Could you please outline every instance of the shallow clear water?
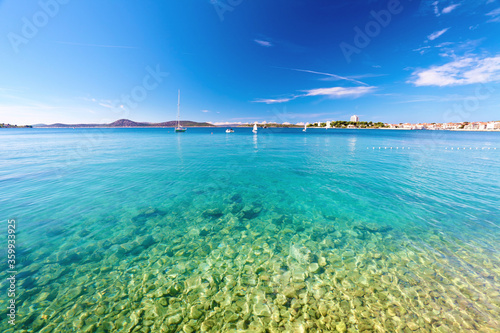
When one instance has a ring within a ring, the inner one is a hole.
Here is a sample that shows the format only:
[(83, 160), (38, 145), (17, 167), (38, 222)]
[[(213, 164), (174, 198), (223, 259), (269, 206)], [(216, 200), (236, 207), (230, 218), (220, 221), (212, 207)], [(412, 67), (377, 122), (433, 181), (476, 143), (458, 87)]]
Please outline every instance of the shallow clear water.
[[(254, 136), (249, 128), (237, 128), (233, 134), (226, 134), (223, 129), (192, 129), (176, 135), (172, 129), (8, 129), (0, 131), (0, 210), (6, 236), (7, 219), (16, 218), (17, 228), (17, 309), (16, 326), (9, 325), (5, 316), (0, 317), (1, 332), (192, 332), (197, 331), (342, 332), (382, 331), (393, 332), (494, 332), (500, 330), (500, 171), (500, 133), (431, 131), (354, 130), (293, 129), (262, 129)], [(0, 304), (4, 310), (7, 304), (7, 281), (1, 280)], [(0, 253), (7, 260), (7, 244), (4, 240)]]

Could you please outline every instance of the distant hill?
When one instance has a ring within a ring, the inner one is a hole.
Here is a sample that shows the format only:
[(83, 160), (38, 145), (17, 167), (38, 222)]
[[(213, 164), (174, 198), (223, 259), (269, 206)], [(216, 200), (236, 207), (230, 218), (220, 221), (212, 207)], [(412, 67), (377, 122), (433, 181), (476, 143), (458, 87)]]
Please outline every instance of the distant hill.
[[(57, 123), (49, 125), (38, 125), (33, 127), (65, 128), (84, 128), (99, 127), (101, 128), (114, 127), (174, 127), (177, 125), (177, 121), (171, 121), (159, 123), (137, 122), (127, 119), (121, 119), (114, 122), (107, 124), (67, 124)], [(214, 127), (214, 125), (207, 123), (203, 122), (185, 121), (181, 121), (181, 125), (185, 127)]]

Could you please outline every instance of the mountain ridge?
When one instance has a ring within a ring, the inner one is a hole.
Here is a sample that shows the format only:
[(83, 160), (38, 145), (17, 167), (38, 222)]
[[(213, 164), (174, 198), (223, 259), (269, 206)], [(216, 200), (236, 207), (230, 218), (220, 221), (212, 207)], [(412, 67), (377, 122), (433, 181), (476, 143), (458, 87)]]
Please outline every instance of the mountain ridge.
[[(111, 128), (115, 127), (119, 128), (132, 127), (176, 127), (178, 121), (170, 121), (158, 123), (142, 122), (137, 122), (127, 119), (120, 119), (108, 124), (70, 124), (56, 123), (48, 125), (42, 124), (38, 124), (34, 127), (64, 128), (91, 128), (95, 127), (106, 128), (110, 127)], [(181, 125), (184, 127), (216, 127), (210, 123), (202, 122), (197, 122), (191, 121), (185, 120), (187, 121), (181, 121)]]

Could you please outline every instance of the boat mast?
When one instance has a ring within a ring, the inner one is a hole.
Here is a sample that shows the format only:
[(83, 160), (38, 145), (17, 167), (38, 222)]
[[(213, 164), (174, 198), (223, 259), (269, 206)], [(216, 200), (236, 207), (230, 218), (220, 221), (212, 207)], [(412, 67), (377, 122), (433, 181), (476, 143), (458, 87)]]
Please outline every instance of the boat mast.
[(177, 126), (179, 129), (180, 125), (180, 88), (178, 91), (178, 103), (177, 107), (178, 105), (177, 122)]

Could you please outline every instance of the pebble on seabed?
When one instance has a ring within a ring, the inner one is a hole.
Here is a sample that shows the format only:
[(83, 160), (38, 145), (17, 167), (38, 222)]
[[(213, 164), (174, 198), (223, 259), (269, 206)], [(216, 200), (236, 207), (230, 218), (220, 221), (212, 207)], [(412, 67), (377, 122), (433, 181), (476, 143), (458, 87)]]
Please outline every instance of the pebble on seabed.
[[(24, 307), (31, 312), (19, 318), (18, 327), (46, 333), (77, 330), (84, 332), (126, 331), (165, 332), (285, 331), (321, 331), (354, 332), (362, 329), (369, 331), (451, 331), (449, 329), (493, 331), (498, 324), (499, 310), (486, 304), (499, 304), (498, 285), (492, 284), (500, 278), (494, 268), (500, 266), (499, 260), (448, 235), (425, 235), (428, 247), (416, 246), (418, 240), (402, 237), (402, 232), (385, 225), (345, 221), (311, 222), (309, 217), (298, 215), (292, 218), (268, 214), (262, 205), (244, 202), (240, 197), (237, 205), (207, 209), (198, 216), (184, 215), (185, 224), (172, 226), (178, 218), (150, 209), (140, 212), (133, 224), (140, 220), (156, 231), (150, 235), (142, 235), (135, 229), (122, 228), (106, 240), (99, 241), (95, 246), (47, 257), (41, 248), (33, 252), (41, 260), (22, 269), (34, 278), (19, 296), (19, 307), (36, 303), (38, 307)], [(446, 252), (455, 255), (450, 259), (468, 263), (466, 267), (449, 265), (449, 256), (435, 255), (447, 246)], [(98, 252), (97, 261), (87, 260)], [(52, 280), (42, 279), (48, 275)]]

